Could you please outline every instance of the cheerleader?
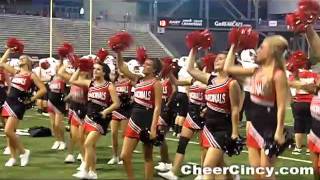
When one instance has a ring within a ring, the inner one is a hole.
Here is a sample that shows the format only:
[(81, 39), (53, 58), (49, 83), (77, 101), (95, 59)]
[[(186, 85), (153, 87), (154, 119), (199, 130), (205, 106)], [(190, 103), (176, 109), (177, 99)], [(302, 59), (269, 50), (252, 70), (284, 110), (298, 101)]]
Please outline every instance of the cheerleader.
[(127, 126), (129, 117), (130, 117), (131, 111), (131, 93), (132, 95), (131, 89), (132, 87), (130, 79), (126, 78), (121, 72), (118, 72), (119, 75), (116, 79), (115, 84), (116, 90), (120, 100), (121, 104), (120, 103), (120, 108), (112, 112), (111, 130), (112, 142), (112, 149), (113, 157), (109, 160), (107, 164), (111, 165), (112, 164), (124, 164), (122, 163), (124, 162), (119, 160), (118, 151), (118, 133), (120, 126), (123, 131), (123, 136), (124, 138), (124, 133)]
[[(162, 65), (162, 70), (160, 74), (161, 80), (162, 89), (163, 93), (162, 98), (162, 105), (161, 109), (160, 118), (158, 122), (158, 127), (157, 129), (165, 136), (169, 130), (169, 129), (172, 125), (173, 121), (173, 103), (172, 98), (173, 100), (173, 95), (176, 91), (176, 86), (170, 81), (170, 77), (171, 72), (169, 73), (170, 70), (166, 68), (166, 59), (172, 62), (171, 58), (165, 58), (161, 61)], [(160, 147), (160, 161), (156, 167), (155, 165), (155, 169), (159, 171), (166, 171), (171, 169), (172, 168), (172, 164), (170, 160), (168, 150), (168, 146), (166, 140), (164, 139)], [(173, 66), (171, 65), (167, 64), (169, 66)]]
[[(179, 81), (171, 74), (170, 78), (173, 84), (181, 86), (185, 85), (190, 86), (188, 94), (189, 94), (189, 102), (187, 115), (185, 120), (183, 124), (182, 130), (180, 135), (175, 157), (173, 167), (169, 169), (168, 167), (157, 170), (163, 171), (170, 170), (170, 171), (163, 173), (157, 173), (162, 177), (169, 179), (177, 179), (176, 173), (177, 174), (182, 163), (185, 155), (185, 151), (187, 147), (188, 143), (195, 133), (201, 131), (204, 125), (204, 119), (202, 115), (205, 110), (205, 99), (204, 94), (205, 96), (206, 85), (198, 81), (193, 82), (183, 81)], [(201, 165), (204, 158), (204, 151), (202, 151), (201, 158)]]
[[(308, 135), (308, 148), (309, 148), (314, 171), (314, 179), (317, 180), (320, 178), (320, 149), (319, 145), (320, 139), (320, 110), (319, 112), (320, 104), (320, 97), (319, 88), (320, 86), (318, 81), (317, 84), (317, 95), (313, 97), (310, 107), (311, 114), (313, 118), (312, 120), (310, 133)], [(312, 26), (313, 25), (309, 25), (306, 31), (306, 35), (308, 42), (316, 57), (320, 57), (320, 38)]]
[[(238, 130), (239, 116), (240, 88), (238, 82), (229, 77), (227, 73), (223, 72), (223, 68), (226, 57), (226, 53), (218, 53), (214, 63), (214, 70), (217, 75), (208, 74), (194, 68), (194, 65), (196, 53), (196, 47), (190, 50), (189, 58), (188, 71), (193, 78), (203, 83), (207, 83), (207, 87), (205, 93), (205, 97), (207, 110), (205, 118), (205, 122), (202, 133), (202, 146), (208, 149), (203, 163), (203, 167), (210, 167), (223, 166), (225, 165), (223, 156), (224, 152), (224, 147), (229, 139), (236, 139), (240, 136)], [(203, 179), (211, 179), (215, 177), (212, 175), (205, 175)]]
[[(87, 87), (88, 89), (87, 111), (84, 122), (84, 129), (86, 136), (84, 144), (84, 149), (85, 155), (84, 157), (85, 167), (72, 176), (82, 179), (97, 179), (98, 177), (96, 171), (96, 145), (99, 138), (107, 133), (107, 128), (111, 120), (111, 113), (119, 107), (120, 103), (119, 99), (117, 95), (116, 90), (114, 86), (110, 80), (110, 70), (109, 65), (97, 62), (93, 65), (93, 80), (83, 79), (79, 79), (80, 71), (81, 66), (71, 77), (69, 82), (73, 85), (81, 87)], [(84, 68), (88, 65), (84, 64)]]
[[(49, 89), (49, 83), (53, 74), (52, 71), (53, 68), (50, 68), (50, 63), (49, 63), (47, 58), (45, 59), (40, 59), (39, 64), (40, 65), (32, 70), (41, 80), (45, 85), (47, 90)], [(46, 93), (46, 95), (42, 97), (43, 98), (37, 100), (36, 104), (38, 107), (38, 112), (44, 115), (48, 115), (47, 112), (47, 106), (48, 96)]]
[[(284, 133), (284, 122), (288, 92), (288, 87), (287, 80), (283, 63), (284, 53), (288, 46), (286, 39), (278, 35), (274, 35), (265, 38), (257, 51), (256, 63), (260, 66), (257, 68), (244, 68), (240, 66), (233, 65), (235, 49), (235, 44), (232, 45), (229, 51), (227, 59), (223, 69), (230, 74), (237, 76), (241, 75), (246, 76), (251, 76), (250, 107), (251, 109), (250, 113), (251, 123), (248, 128), (247, 137), (247, 143), (249, 154), (249, 162), (252, 167), (269, 167), (274, 165), (276, 157), (270, 158), (264, 153), (264, 145), (266, 141), (274, 141), (279, 144), (283, 144), (285, 142)], [(261, 177), (257, 175), (257, 178), (265, 178), (265, 174)]]
[[(70, 125), (70, 137), (71, 141), (69, 143), (67, 148), (68, 152), (68, 154), (65, 159), (65, 163), (74, 163), (75, 159), (73, 155), (73, 149), (76, 144), (80, 145), (79, 146), (80, 152), (80, 157), (84, 157), (84, 146), (83, 148), (84, 140), (84, 118), (86, 114), (87, 97), (88, 89), (87, 87), (83, 87), (74, 85), (71, 85), (70, 92), (64, 99), (66, 101), (70, 103), (70, 105), (68, 117)], [(67, 72), (66, 71), (66, 65), (64, 65), (58, 70), (58, 75), (63, 78), (66, 82), (70, 81), (71, 76), (72, 75)], [(88, 79), (89, 75), (89, 73), (85, 71), (80, 71), (79, 76), (79, 80), (84, 80)], [(82, 163), (82, 166), (80, 166), (83, 170), (84, 166), (84, 163)]]
[[(132, 167), (132, 154), (138, 143), (140, 139), (140, 132), (147, 130), (150, 131), (150, 139), (156, 138), (157, 130), (157, 124), (160, 114), (161, 110), (162, 92), (162, 88), (161, 83), (157, 80), (156, 75), (161, 71), (161, 65), (160, 61), (156, 60), (146, 59), (143, 65), (143, 71), (144, 77), (133, 73), (128, 70), (128, 66), (124, 62), (121, 54), (119, 51), (117, 58), (119, 68), (121, 72), (133, 82), (136, 82), (134, 96), (134, 103), (131, 115), (125, 134), (121, 155), (127, 175), (130, 180), (134, 179), (134, 175)], [(145, 166), (144, 173), (145, 171), (145, 179), (152, 179), (154, 167), (153, 166), (153, 145), (149, 143), (145, 143), (143, 146)]]
[(52, 126), (53, 133), (55, 137), (56, 141), (54, 143), (51, 148), (53, 150), (64, 150), (66, 147), (66, 145), (64, 137), (64, 128), (63, 121), (65, 110), (64, 94), (66, 89), (66, 83), (65, 81), (57, 72), (63, 65), (63, 60), (61, 60), (57, 63), (56, 74), (52, 78), (52, 79), (49, 84), (48, 101), (48, 111)]
[[(26, 110), (26, 104), (29, 104), (41, 97), (46, 93), (46, 89), (44, 84), (41, 81), (36, 75), (32, 73), (31, 60), (30, 56), (24, 55), (20, 56), (19, 61), (19, 69), (17, 70), (12, 67), (6, 63), (8, 57), (11, 52), (13, 52), (13, 49), (7, 49), (1, 60), (0, 66), (6, 71), (13, 75), (11, 82), (11, 86), (7, 97), (4, 103), (2, 111), (2, 116), (7, 118), (5, 126), (5, 132), (8, 142), (10, 149), (11, 156), (9, 160), (5, 163), (5, 166), (10, 167), (15, 165), (16, 163), (17, 156), (20, 155), (20, 166), (25, 166), (29, 163), (30, 150), (24, 148), (18, 137), (17, 137), (14, 130), (18, 129), (19, 121), (23, 119), (24, 114)], [(35, 95), (30, 98), (28, 98), (30, 90), (34, 83), (38, 89)]]

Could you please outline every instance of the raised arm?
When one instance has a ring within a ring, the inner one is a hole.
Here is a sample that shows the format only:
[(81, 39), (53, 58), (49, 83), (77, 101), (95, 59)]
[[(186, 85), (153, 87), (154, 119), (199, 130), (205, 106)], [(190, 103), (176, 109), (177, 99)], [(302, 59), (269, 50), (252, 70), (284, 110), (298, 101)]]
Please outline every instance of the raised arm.
[(108, 90), (109, 90), (112, 102), (112, 104), (107, 108), (102, 111), (102, 114), (104, 118), (109, 114), (116, 109), (120, 107), (120, 101), (116, 92), (116, 89), (114, 85), (112, 84), (110, 84)]
[(276, 73), (274, 79), (276, 93), (277, 111), (277, 126), (275, 135), (274, 139), (280, 144), (284, 143), (284, 135), (283, 137), (284, 123), (285, 117), (286, 105), (288, 94), (288, 86), (285, 74), (283, 71), (279, 71), (277, 72)]
[(128, 66), (124, 63), (123, 58), (121, 53), (119, 53), (121, 52), (117, 53), (117, 64), (120, 71), (127, 77), (131, 80), (135, 82), (139, 79), (140, 76), (131, 72), (128, 68)]
[(240, 95), (241, 95), (240, 91), (240, 87), (237, 81), (235, 80), (234, 80), (230, 83), (229, 87), (230, 89), (229, 94), (231, 106), (231, 110), (232, 126), (232, 133), (231, 138), (233, 139), (237, 139), (235, 138), (239, 137), (239, 130), (238, 130), (240, 106)]
[(11, 52), (12, 52), (12, 49), (8, 48), (7, 48), (5, 52), (1, 58), (0, 63), (6, 63), (7, 62)]
[(69, 81), (69, 83), (74, 85), (79, 86), (89, 87), (91, 82), (90, 80), (82, 80), (84, 79), (79, 80), (79, 77), (80, 69), (77, 69), (75, 73), (73, 73)]
[(316, 59), (320, 58), (320, 38), (316, 31), (314, 29), (312, 25), (311, 25), (307, 27), (306, 32), (306, 38), (309, 45), (313, 51), (315, 55), (318, 58)]
[(169, 78), (173, 85), (174, 84), (176, 86), (190, 86), (192, 83), (192, 79), (190, 80), (178, 80), (170, 71)]
[(60, 77), (67, 81), (69, 81), (71, 77), (71, 75), (70, 74), (66, 72), (66, 65), (63, 64), (58, 70), (58, 72), (57, 72)]
[(235, 46), (233, 43), (230, 48), (227, 55), (223, 70), (229, 74), (231, 75), (235, 75), (250, 76), (254, 74), (255, 70), (255, 68), (243, 68), (243, 67), (239, 65), (235, 65), (234, 63), (235, 59)]
[(46, 94), (47, 92), (46, 88), (44, 84), (40, 79), (38, 76), (33, 73), (32, 72), (31, 77), (34, 83), (37, 87), (38, 89), (36, 93), (32, 98), (31, 96), (31, 101), (35, 101), (36, 99), (40, 98)]
[(193, 78), (205, 84), (207, 84), (211, 74), (203, 72), (200, 70), (194, 67), (196, 55), (196, 51), (198, 51), (194, 48), (193, 47), (190, 51), (188, 58), (187, 71)]
[(13, 67), (6, 63), (1, 63), (0, 61), (0, 67), (4, 68), (5, 71), (11, 74), (15, 74), (19, 71), (13, 68)]

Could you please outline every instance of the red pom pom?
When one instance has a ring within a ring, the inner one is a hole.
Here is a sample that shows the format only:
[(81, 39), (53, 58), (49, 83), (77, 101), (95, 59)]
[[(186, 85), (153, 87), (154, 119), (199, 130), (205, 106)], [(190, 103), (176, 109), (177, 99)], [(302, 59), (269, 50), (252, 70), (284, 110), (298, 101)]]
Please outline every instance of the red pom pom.
[(235, 44), (236, 46), (238, 43), (240, 34), (239, 29), (240, 28), (235, 27), (234, 26), (228, 34), (228, 39), (229, 45)]
[(212, 72), (214, 69), (214, 63), (216, 58), (216, 54), (210, 53), (207, 54), (207, 55), (202, 58), (205, 68), (206, 66), (206, 71), (208, 72)]
[(16, 53), (22, 54), (24, 50), (24, 46), (23, 42), (22, 42), (19, 40), (13, 37), (9, 38), (8, 37), (7, 43), (7, 47), (10, 48), (14, 48)]
[(66, 42), (62, 44), (62, 46), (58, 48), (58, 56), (59, 54), (60, 58), (63, 58), (68, 57), (66, 56), (74, 52), (74, 48), (73, 48), (72, 44)]
[(298, 4), (299, 8), (299, 12), (301, 12), (306, 20), (309, 22), (307, 23), (314, 23), (317, 19), (319, 16), (320, 6), (318, 0), (300, 0)]
[(212, 47), (213, 41), (213, 36), (208, 29), (205, 30), (201, 32), (202, 37), (201, 44), (200, 43), (201, 48), (206, 49), (208, 49)]
[(120, 52), (125, 50), (126, 49), (133, 43), (133, 39), (131, 35), (129, 33), (125, 32), (119, 32), (117, 33), (109, 39), (108, 43), (110, 48), (111, 49), (116, 52)]
[(80, 59), (79, 60), (78, 66), (80, 70), (80, 71), (84, 71), (88, 72), (92, 71), (94, 63), (94, 60), (91, 58), (82, 58)]
[(255, 49), (257, 47), (259, 40), (259, 34), (250, 27), (240, 27), (239, 30), (239, 41), (238, 48), (241, 49)]
[(99, 49), (99, 50), (96, 55), (97, 57), (96, 61), (98, 61), (98, 63), (103, 63), (106, 58), (109, 54), (107, 50), (103, 48)]
[(193, 48), (196, 47), (194, 48), (198, 48), (200, 47), (201, 39), (202, 37), (200, 36), (202, 36), (200, 31), (193, 31), (186, 35), (186, 44), (189, 49)]
[(138, 47), (136, 51), (136, 58), (140, 65), (144, 64), (145, 61), (148, 57), (148, 55), (147, 55), (145, 47)]
[(40, 67), (45, 70), (46, 70), (50, 67), (50, 63), (47, 61), (40, 63)]
[(213, 38), (211, 32), (210, 34), (209, 30), (205, 30), (203, 31), (193, 31), (190, 33), (186, 35), (186, 44), (189, 49), (194, 48), (200, 48), (207, 49), (211, 47), (213, 42)]
[(68, 56), (67, 54), (67, 57), (69, 60), (73, 68), (74, 66), (75, 69), (79, 67), (79, 57), (77, 55), (73, 54), (69, 54)]
[(303, 13), (299, 12), (293, 12), (295, 13), (290, 13), (286, 15), (286, 19), (285, 19), (287, 26), (289, 30), (294, 32), (297, 33), (304, 33), (306, 31), (307, 25), (308, 27), (307, 21), (302, 19)]
[(172, 69), (173, 64), (173, 60), (172, 57), (165, 57), (163, 58), (162, 59), (162, 65), (161, 76), (164, 77), (165, 77), (169, 74)]
[(293, 52), (289, 57), (287, 61), (286, 67), (287, 65), (287, 70), (291, 72), (297, 72), (299, 68), (300, 69), (306, 69), (308, 66), (308, 59), (304, 52), (300, 50)]
[(245, 27), (236, 28), (236, 27), (231, 29), (228, 36), (228, 41), (230, 45), (234, 44), (235, 45), (237, 50), (248, 49), (254, 49), (257, 47), (259, 40), (259, 34), (250, 27), (244, 26)]

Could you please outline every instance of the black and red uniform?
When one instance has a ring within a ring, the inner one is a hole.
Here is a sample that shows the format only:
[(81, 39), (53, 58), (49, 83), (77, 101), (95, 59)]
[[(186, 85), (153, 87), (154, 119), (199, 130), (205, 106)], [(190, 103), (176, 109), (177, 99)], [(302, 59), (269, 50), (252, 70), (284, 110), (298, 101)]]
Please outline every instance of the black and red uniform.
[(88, 88), (86, 87), (82, 87), (74, 85), (72, 85), (70, 89), (70, 99), (69, 118), (71, 124), (77, 127), (84, 124), (84, 118), (86, 114), (87, 106), (87, 100)]
[(65, 108), (64, 95), (66, 87), (66, 84), (64, 80), (55, 78), (50, 82), (49, 86), (48, 99), (48, 112), (53, 113), (64, 113), (66, 109)]
[(2, 108), (3, 105), (6, 99), (7, 95), (6, 77), (5, 71), (2, 69), (0, 69), (0, 107)]
[(89, 87), (88, 94), (87, 113), (85, 117), (85, 121), (84, 128), (85, 132), (96, 131), (103, 135), (107, 134), (107, 128), (111, 120), (111, 116), (107, 116), (106, 118), (103, 118), (100, 113), (107, 108), (112, 104), (112, 101), (111, 96), (109, 90), (110, 82), (106, 82), (105, 84), (101, 85), (97, 85), (93, 82), (91, 82)]
[[(311, 126), (312, 118), (310, 110), (310, 104), (313, 97), (313, 94), (310, 93), (306, 91), (300, 89), (296, 91), (296, 95), (293, 98), (293, 103), (291, 104), (293, 116), (294, 118), (294, 129), (295, 133), (309, 133)], [(315, 84), (318, 78), (318, 77), (317, 73), (312, 72), (308, 70), (300, 70), (298, 73), (298, 80), (306, 84)], [(293, 81), (296, 77), (290, 75), (289, 80)]]
[(206, 148), (212, 147), (223, 150), (222, 149), (226, 142), (227, 138), (231, 137), (232, 128), (231, 113), (231, 107), (229, 93), (229, 89), (230, 83), (234, 80), (230, 78), (226, 79), (223, 83), (217, 84), (214, 76), (210, 76), (205, 93), (205, 97), (207, 108), (207, 112), (206, 116), (205, 125), (202, 132), (202, 145)]
[(132, 90), (131, 92), (132, 86), (131, 81), (128, 79), (122, 79), (115, 82), (116, 91), (120, 100), (120, 108), (112, 112), (112, 119), (115, 120), (119, 121), (124, 120), (128, 120), (130, 116), (131, 112), (131, 107), (132, 109), (131, 102), (131, 96)]
[[(264, 148), (265, 140), (274, 140), (274, 135), (276, 130), (277, 124), (277, 114), (276, 97), (276, 93), (275, 89), (274, 80), (268, 82), (266, 75), (263, 73), (261, 68), (258, 68), (255, 73), (252, 77), (251, 82), (251, 89), (250, 94), (251, 106), (250, 114), (251, 118), (251, 124), (249, 127), (247, 134), (247, 146), (254, 148), (260, 149)], [(275, 70), (275, 74), (281, 71), (279, 70)]]
[(8, 95), (4, 103), (2, 111), (2, 116), (5, 117), (14, 117), (20, 120), (22, 120), (26, 109), (26, 107), (24, 103), (30, 95), (30, 91), (33, 85), (33, 81), (31, 77), (31, 73), (27, 73), (25, 74), (16, 74), (12, 77), (10, 90)]
[(155, 103), (155, 97), (154, 88), (153, 86), (156, 81), (156, 79), (151, 79), (149, 80), (139, 80), (135, 86), (134, 98), (134, 102), (132, 111), (127, 128), (126, 129), (125, 135), (126, 137), (139, 139), (140, 138), (139, 133), (140, 135), (141, 130), (149, 129), (150, 130), (152, 122), (153, 115)]
[[(311, 130), (308, 136), (308, 147), (310, 151), (316, 153), (320, 153), (320, 92), (318, 92), (318, 95), (313, 97), (310, 107), (311, 114), (313, 118), (312, 121)], [(319, 168), (320, 166), (320, 161), (318, 164)]]
[(173, 119), (173, 110), (172, 112), (173, 106), (172, 101), (168, 103), (168, 101), (173, 92), (172, 84), (169, 78), (165, 78), (164, 80), (163, 78), (161, 82), (162, 86), (163, 93), (162, 96), (162, 103), (161, 112), (158, 123), (159, 126), (166, 126), (168, 127), (172, 125)]
[(206, 88), (204, 88), (198, 85), (196, 81), (189, 89), (189, 102), (188, 113), (183, 125), (185, 127), (195, 130), (202, 130), (205, 120), (204, 118), (200, 116), (201, 112), (205, 106), (206, 102), (205, 98), (205, 94)]

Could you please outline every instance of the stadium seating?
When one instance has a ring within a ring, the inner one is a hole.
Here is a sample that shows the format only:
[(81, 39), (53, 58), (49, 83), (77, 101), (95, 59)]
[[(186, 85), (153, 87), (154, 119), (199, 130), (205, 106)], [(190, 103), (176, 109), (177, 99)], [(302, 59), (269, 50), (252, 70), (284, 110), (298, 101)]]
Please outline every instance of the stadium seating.
[[(4, 47), (3, 48), (5, 42), (8, 37), (16, 37), (22, 40), (25, 44), (25, 53), (35, 55), (45, 55), (49, 54), (49, 19), (45, 17), (38, 17), (23, 15), (0, 15), (0, 40), (3, 44), (0, 48), (0, 52), (2, 52)], [(75, 48), (75, 53), (79, 55), (85, 55), (89, 54), (89, 25), (88, 21), (74, 21), (65, 19), (55, 18), (53, 21), (53, 54), (56, 54), (56, 49), (62, 42), (66, 41), (72, 43)], [(134, 36), (135, 44), (128, 50), (124, 53), (124, 57), (135, 57), (135, 52), (136, 46), (143, 45), (147, 48), (150, 57), (160, 57), (167, 56), (167, 53), (149, 32), (129, 32)], [(119, 30), (117, 29), (112, 29), (104, 27), (93, 26), (92, 49), (92, 53), (95, 53), (99, 48), (107, 46), (106, 42), (109, 37)]]

